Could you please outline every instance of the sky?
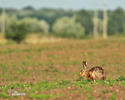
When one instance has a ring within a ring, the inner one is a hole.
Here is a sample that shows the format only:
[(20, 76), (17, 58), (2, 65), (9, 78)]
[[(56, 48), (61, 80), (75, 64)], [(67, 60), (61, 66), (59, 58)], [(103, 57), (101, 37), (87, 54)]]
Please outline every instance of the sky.
[[(86, 9), (92, 9), (94, 8), (103, 9), (104, 5), (104, 0), (0, 0), (0, 7), (6, 6), (4, 7), (9, 8), (15, 8), (20, 9), (27, 6), (32, 6), (37, 9), (40, 8), (57, 8), (70, 9), (77, 10), (85, 8)], [(108, 9), (114, 9), (118, 7), (121, 7), (125, 9), (125, 0), (107, 0), (108, 4)]]

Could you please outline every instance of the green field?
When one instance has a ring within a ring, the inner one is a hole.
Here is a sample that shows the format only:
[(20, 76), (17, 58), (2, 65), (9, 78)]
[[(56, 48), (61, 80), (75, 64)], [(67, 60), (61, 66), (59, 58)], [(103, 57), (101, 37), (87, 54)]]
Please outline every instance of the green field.
[[(0, 47), (0, 100), (35, 100), (39, 99), (46, 100), (125, 100), (125, 43), (125, 39), (124, 38), (120, 39), (96, 40), (98, 41), (92, 40), (63, 40), (50, 43), (49, 42), (40, 44), (25, 44), (23, 43), (19, 45), (15, 44), (1, 44)], [(98, 65), (102, 66), (105, 70), (107, 79), (103, 81), (92, 82), (86, 79), (79, 77), (79, 72), (82, 67), (82, 60), (86, 60), (90, 68), (94, 66)], [(26, 96), (10, 96), (16, 91), (21, 94), (22, 92)]]

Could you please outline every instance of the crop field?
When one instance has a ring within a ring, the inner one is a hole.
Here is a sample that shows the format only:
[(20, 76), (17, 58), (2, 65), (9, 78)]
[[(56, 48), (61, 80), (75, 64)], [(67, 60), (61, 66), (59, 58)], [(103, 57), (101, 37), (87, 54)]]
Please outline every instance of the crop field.
[[(13, 44), (0, 45), (0, 100), (125, 100), (125, 38), (121, 39), (96, 40), (98, 41), (92, 40), (63, 40), (56, 42), (51, 43), (35, 44), (23, 44), (25, 43), (19, 45)], [(83, 59), (87, 61), (90, 68), (94, 66), (98, 65), (102, 66), (105, 70), (106, 74), (106, 81), (100, 81), (92, 82), (86, 79), (79, 76), (79, 73), (82, 67), (82, 63)]]

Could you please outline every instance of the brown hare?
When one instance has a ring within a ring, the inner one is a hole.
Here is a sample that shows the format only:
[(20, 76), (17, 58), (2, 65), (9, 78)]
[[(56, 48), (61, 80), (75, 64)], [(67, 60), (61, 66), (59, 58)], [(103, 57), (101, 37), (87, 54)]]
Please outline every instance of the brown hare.
[(105, 73), (103, 68), (99, 66), (92, 67), (91, 69), (87, 69), (87, 62), (85, 61), (83, 61), (83, 68), (80, 72), (80, 76), (84, 77), (92, 81), (99, 80), (105, 80), (106, 78)]

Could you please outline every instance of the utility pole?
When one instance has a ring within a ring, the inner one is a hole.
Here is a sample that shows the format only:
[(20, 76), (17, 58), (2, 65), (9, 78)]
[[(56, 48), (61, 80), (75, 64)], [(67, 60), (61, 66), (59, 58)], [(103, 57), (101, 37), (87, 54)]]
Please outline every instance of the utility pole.
[(108, 35), (107, 30), (107, 0), (104, 0), (104, 8), (103, 21), (103, 38), (106, 39), (107, 39)]
[(94, 17), (93, 21), (94, 27), (93, 31), (94, 33), (94, 38), (97, 39), (98, 39), (98, 12), (97, 7), (94, 12)]
[(5, 7), (3, 7), (2, 12), (2, 18), (1, 31), (3, 33), (5, 33), (5, 24), (6, 16), (5, 11)]

